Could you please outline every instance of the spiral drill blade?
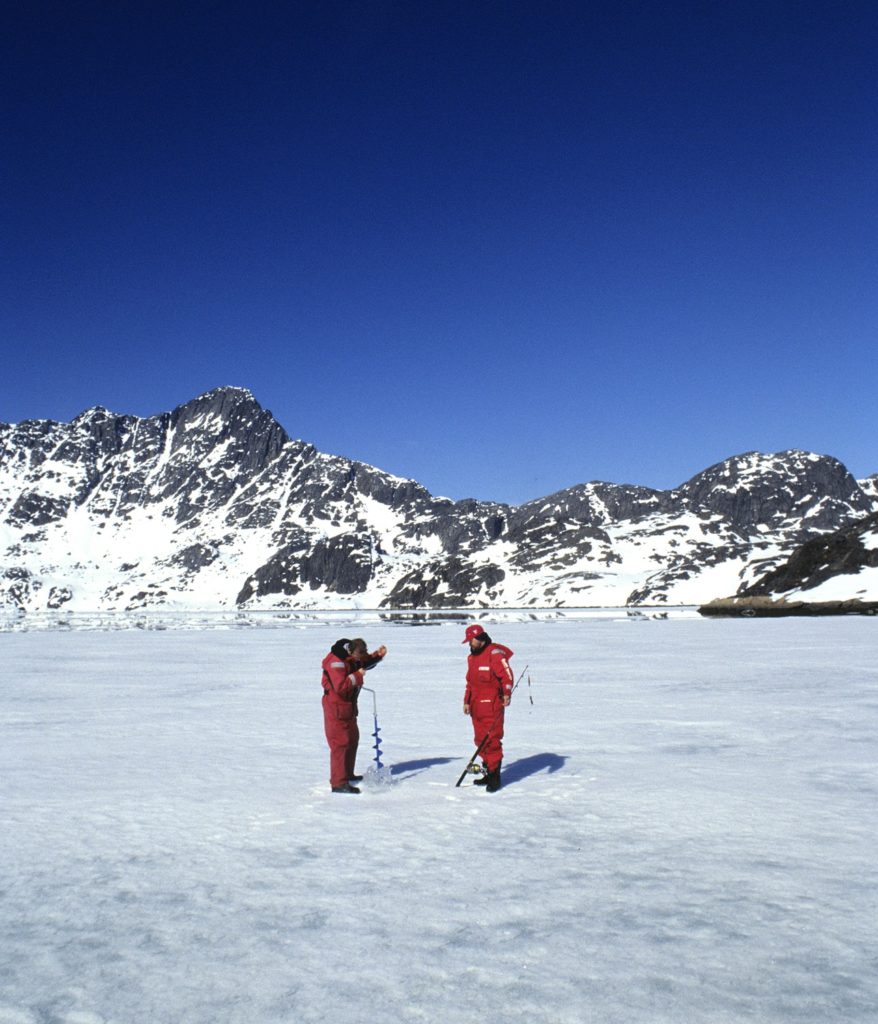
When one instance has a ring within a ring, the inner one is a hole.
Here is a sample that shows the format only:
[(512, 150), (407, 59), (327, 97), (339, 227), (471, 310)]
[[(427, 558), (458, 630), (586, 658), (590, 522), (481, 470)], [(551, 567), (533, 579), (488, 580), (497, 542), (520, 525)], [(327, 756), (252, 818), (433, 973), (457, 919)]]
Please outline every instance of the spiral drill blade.
[(375, 741), (373, 748), (376, 752), (375, 757), (376, 764), (378, 769), (382, 769), (383, 765), (381, 761), (381, 757), (382, 751), (380, 745), (379, 729), (376, 715), (374, 719), (374, 730), (373, 734)]

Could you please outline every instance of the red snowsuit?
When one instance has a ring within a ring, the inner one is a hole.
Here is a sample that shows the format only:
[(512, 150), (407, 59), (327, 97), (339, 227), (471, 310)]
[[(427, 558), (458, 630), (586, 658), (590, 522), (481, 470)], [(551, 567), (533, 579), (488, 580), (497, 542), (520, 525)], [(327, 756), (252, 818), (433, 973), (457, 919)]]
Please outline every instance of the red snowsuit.
[(323, 674), (322, 679), (324, 694), (322, 698), (325, 732), (330, 751), (330, 783), (332, 787), (343, 786), (355, 773), (355, 764), (359, 740), (357, 699), (362, 686), (366, 669), (382, 659), (376, 655), (368, 655), (363, 662), (350, 658), (341, 658), (331, 650), (322, 661)]
[(514, 679), (508, 660), (514, 654), (507, 646), (491, 642), (477, 654), (469, 654), (464, 705), (469, 706), (474, 732), (474, 740), (477, 747), (491, 729), (490, 737), (480, 752), (487, 771), (492, 772), (498, 770), (503, 756), (502, 740), (504, 733), (504, 706), (501, 701), (504, 696), (511, 697)]

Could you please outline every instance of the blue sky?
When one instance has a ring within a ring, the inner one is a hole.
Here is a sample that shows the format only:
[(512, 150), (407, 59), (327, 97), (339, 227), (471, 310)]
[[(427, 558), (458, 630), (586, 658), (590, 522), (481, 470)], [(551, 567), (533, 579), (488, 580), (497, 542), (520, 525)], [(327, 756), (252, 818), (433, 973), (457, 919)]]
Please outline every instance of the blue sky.
[(0, 86), (4, 141), (0, 163), (0, 420), (69, 419), (92, 404), (142, 416), (164, 411), (222, 383), (248, 387), (295, 438), (418, 480), (437, 494), (521, 502), (592, 478), (670, 488), (730, 454), (798, 447), (835, 455), (858, 477), (878, 472), (875, 440), (878, 165), (878, 9), (871, 3), (430, 2), (46, 3), (36, 0), (6, 13)]

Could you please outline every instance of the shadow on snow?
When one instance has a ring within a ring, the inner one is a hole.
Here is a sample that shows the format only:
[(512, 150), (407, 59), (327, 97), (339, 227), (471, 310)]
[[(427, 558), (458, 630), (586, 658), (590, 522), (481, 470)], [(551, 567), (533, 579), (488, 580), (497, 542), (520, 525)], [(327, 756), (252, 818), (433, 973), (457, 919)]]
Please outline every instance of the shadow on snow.
[[(502, 770), (503, 785), (507, 786), (521, 781), (542, 771), (552, 774), (562, 769), (568, 758), (551, 752), (543, 752), (505, 764)], [(407, 780), (433, 767), (449, 764), (455, 761), (460, 761), (461, 757), (433, 757), (400, 762), (390, 766), (392, 776), (400, 781)]]
[(410, 773), (407, 777), (411, 777), (437, 765), (442, 765), (450, 763), (459, 758), (443, 757), (437, 757), (433, 758), (427, 758), (397, 763), (391, 766), (391, 772), (394, 777), (399, 776), (405, 773)]
[(502, 769), (502, 782), (504, 787), (521, 781), (530, 776), (542, 771), (552, 774), (560, 770), (565, 764), (568, 757), (546, 752), (519, 759), (506, 765)]

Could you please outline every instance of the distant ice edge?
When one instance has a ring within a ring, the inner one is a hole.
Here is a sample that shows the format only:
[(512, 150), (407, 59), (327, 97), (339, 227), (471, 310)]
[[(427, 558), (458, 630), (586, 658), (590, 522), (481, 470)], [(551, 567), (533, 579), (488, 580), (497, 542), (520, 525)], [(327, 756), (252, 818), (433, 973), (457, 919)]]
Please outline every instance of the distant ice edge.
[(421, 609), (354, 609), (214, 611), (179, 611), (157, 610), (129, 612), (117, 611), (71, 612), (14, 612), (0, 610), (0, 632), (48, 631), (191, 630), (282, 628), (310, 628), (314, 626), (381, 623), (416, 626), (432, 626), (447, 622), (465, 622), (483, 619), (493, 622), (553, 621), (587, 619), (619, 619), (631, 621), (665, 620), (671, 618), (699, 618), (697, 606), (682, 606), (668, 607), (535, 608)]

